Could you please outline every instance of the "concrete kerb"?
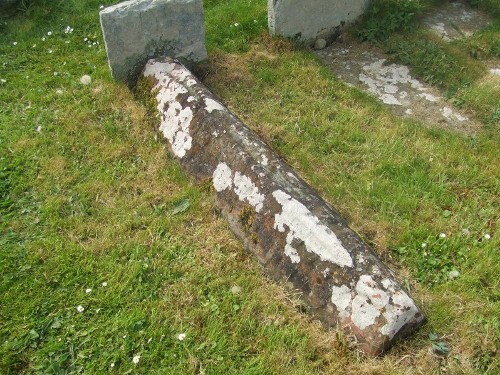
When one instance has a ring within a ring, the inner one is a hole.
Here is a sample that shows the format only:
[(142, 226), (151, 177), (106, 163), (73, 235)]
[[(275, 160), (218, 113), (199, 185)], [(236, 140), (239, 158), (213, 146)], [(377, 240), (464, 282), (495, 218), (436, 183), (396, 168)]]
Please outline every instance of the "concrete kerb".
[(329, 326), (338, 326), (356, 336), (360, 350), (371, 355), (379, 355), (398, 338), (410, 333), (423, 323), (425, 317), (411, 298), (394, 278), (392, 273), (348, 225), (334, 208), (330, 206), (264, 143), (233, 114), (178, 61), (167, 58), (148, 61), (142, 75), (151, 82), (161, 120), (158, 130), (168, 142), (170, 149), (185, 170), (201, 182), (211, 180), (215, 193), (215, 200), (233, 231), (244, 243), (274, 279), (289, 281), (299, 290), (314, 314)]

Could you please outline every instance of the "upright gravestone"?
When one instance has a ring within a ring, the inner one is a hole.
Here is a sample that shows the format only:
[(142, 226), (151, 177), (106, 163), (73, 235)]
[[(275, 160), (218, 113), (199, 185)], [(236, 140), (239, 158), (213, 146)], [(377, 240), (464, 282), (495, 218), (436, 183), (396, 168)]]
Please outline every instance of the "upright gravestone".
[(318, 38), (326, 39), (327, 40), (337, 33), (340, 26), (355, 20), (364, 12), (370, 0), (339, 0), (335, 1), (327, 0), (268, 0), (268, 19), (270, 34), (292, 38), (300, 41), (307, 42), (313, 41)]
[(130, 0), (103, 9), (100, 13), (100, 18), (109, 64), (113, 77), (132, 86), (149, 58), (167, 56), (178, 59), (189, 66), (206, 59), (204, 18), (202, 0)]

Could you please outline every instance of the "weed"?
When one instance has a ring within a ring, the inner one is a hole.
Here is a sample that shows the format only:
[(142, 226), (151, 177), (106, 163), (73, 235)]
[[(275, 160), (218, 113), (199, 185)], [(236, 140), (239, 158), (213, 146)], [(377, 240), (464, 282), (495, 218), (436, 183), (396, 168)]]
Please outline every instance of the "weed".
[(440, 337), (435, 333), (430, 332), (429, 337), (432, 343), (432, 349), (434, 353), (438, 355), (445, 356), (449, 353), (450, 349), (447, 343), (443, 341), (440, 341)]
[(248, 232), (252, 227), (254, 222), (255, 214), (255, 212), (253, 208), (249, 205), (244, 205), (239, 214), (239, 221), (243, 228), (244, 232)]
[(372, 1), (364, 14), (358, 31), (358, 35), (362, 40), (371, 41), (381, 41), (386, 39), (395, 32), (408, 30), (414, 23), (417, 17), (426, 7), (426, 3), (419, 0), (412, 1), (400, 0), (385, 0), (381, 1)]
[(471, 6), (480, 8), (488, 12), (496, 17), (500, 17), (500, 3), (496, 0), (467, 0), (467, 1)]
[(431, 285), (437, 283), (441, 283), (453, 278), (464, 263), (466, 258), (466, 252), (461, 247), (463, 241), (450, 239), (445, 237), (438, 239), (428, 238), (422, 242), (409, 246), (396, 247), (395, 252), (405, 264), (413, 270), (418, 280)]
[(466, 86), (478, 79), (486, 70), (474, 62), (470, 62), (467, 57), (463, 52), (452, 47), (431, 39), (421, 34), (417, 33), (410, 36), (394, 37), (388, 42), (388, 47), (387, 52), (391, 54), (402, 63), (411, 67), (416, 76), (426, 82), (436, 86), (450, 90), (457, 90), (458, 88)]

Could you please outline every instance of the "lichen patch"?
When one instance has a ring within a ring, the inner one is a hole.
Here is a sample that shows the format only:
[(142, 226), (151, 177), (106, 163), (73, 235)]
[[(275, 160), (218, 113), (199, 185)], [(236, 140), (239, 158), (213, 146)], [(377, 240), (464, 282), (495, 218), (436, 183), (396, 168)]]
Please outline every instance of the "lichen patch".
[[(350, 307), (351, 313), (350, 317), (353, 324), (362, 330), (376, 323), (377, 319), (382, 316), (386, 323), (378, 329), (380, 333), (387, 336), (391, 339), (399, 332), (404, 325), (413, 320), (421, 320), (418, 309), (411, 298), (392, 280), (387, 278), (381, 281), (382, 289), (373, 279), (371, 275), (362, 275), (357, 282), (355, 290), (356, 294)], [(341, 311), (348, 311), (349, 307), (346, 294), (349, 288), (345, 286), (339, 287), (334, 286), (332, 289), (332, 301), (339, 311), (339, 316), (345, 318), (345, 313), (340, 314)]]
[(227, 189), (231, 189), (238, 197), (240, 201), (249, 203), (257, 212), (261, 211), (263, 207), (265, 196), (261, 194), (258, 188), (249, 177), (237, 171), (234, 175), (230, 167), (225, 162), (220, 162), (214, 171), (212, 177), (214, 187), (217, 192), (221, 192)]
[(218, 192), (220, 192), (229, 188), (232, 186), (232, 172), (230, 168), (227, 164), (223, 163), (219, 163), (214, 172), (212, 177), (214, 189)]
[(254, 184), (250, 178), (244, 175), (239, 172), (236, 172), (233, 180), (235, 188), (234, 189), (235, 193), (239, 196), (240, 201), (246, 201), (255, 208), (258, 213), (262, 209), (265, 197), (259, 193), (258, 187)]
[(463, 116), (456, 112), (452, 109), (448, 107), (444, 107), (441, 111), (443, 116), (450, 120), (454, 119), (460, 122), (463, 122), (468, 120), (469, 119), (465, 116)]
[(392, 339), (403, 326), (411, 320), (416, 318), (418, 313), (418, 309), (411, 298), (402, 290), (397, 290), (394, 282), (389, 279), (384, 279), (382, 282), (383, 286), (392, 293), (391, 297), (392, 303), (385, 306), (385, 310), (383, 315), (387, 323), (380, 328), (380, 332)]
[(224, 111), (225, 109), (221, 104), (214, 100), (210, 98), (205, 98), (205, 110), (209, 113), (211, 113), (216, 110), (220, 111)]
[(343, 318), (347, 318), (349, 315), (349, 308), (351, 304), (352, 299), (351, 290), (345, 285), (339, 286), (341, 287), (333, 286), (332, 291), (331, 301), (336, 307), (339, 314), (339, 317)]
[[(353, 267), (353, 262), (349, 253), (343, 246), (341, 242), (333, 232), (327, 227), (320, 223), (319, 219), (311, 213), (307, 207), (286, 193), (280, 190), (275, 190), (272, 195), (282, 207), (282, 212), (275, 215), (275, 221), (274, 228), (281, 232), (285, 232), (285, 227), (288, 227), (289, 232), (287, 236), (287, 246), (292, 246), (292, 241), (296, 239), (303, 242), (308, 252), (318, 255), (322, 261), (328, 261), (343, 267)], [(289, 254), (292, 251), (288, 249)]]
[(175, 68), (175, 64), (166, 62), (151, 61), (146, 64), (144, 72), (144, 77), (153, 77), (159, 82), (153, 87), (152, 92), (157, 92), (156, 99), (158, 104), (157, 108), (161, 116), (161, 121), (159, 130), (169, 142), (175, 155), (180, 158), (184, 157), (187, 151), (191, 149), (192, 145), (192, 138), (189, 132), (189, 128), (193, 117), (193, 110), (188, 106), (183, 107), (178, 100), (178, 96), (188, 92), (186, 88), (181, 84), (175, 81), (174, 77), (181, 77), (185, 80), (190, 74)]
[(167, 62), (160, 62), (152, 60), (147, 63), (143, 74), (145, 77), (149, 77), (153, 76), (157, 80), (159, 80), (167, 74), (171, 73), (175, 68), (175, 64)]
[[(183, 108), (181, 104), (176, 100), (178, 95), (186, 92), (183, 87), (172, 82), (171, 85), (163, 86), (157, 94), (158, 106), (161, 116), (161, 121), (159, 129), (171, 144), (173, 153), (180, 158), (184, 157), (186, 153), (192, 146), (192, 139), (189, 133), (189, 127), (193, 118), (193, 113), (190, 107)], [(165, 105), (168, 105), (168, 109), (164, 112)]]
[(352, 303), (352, 311), (351, 318), (353, 323), (360, 329), (364, 329), (374, 324), (376, 320), (380, 315), (382, 310), (389, 302), (389, 297), (386, 292), (378, 288), (376, 283), (370, 275), (362, 275), (356, 285), (356, 290), (357, 294)]
[(267, 166), (268, 164), (268, 159), (266, 155), (264, 154), (262, 154), (261, 157), (261, 163), (263, 166)]
[(472, 8), (462, 1), (444, 2), (443, 5), (426, 16), (423, 21), (424, 26), (447, 42), (467, 37), (478, 31), (490, 23), (490, 18), (484, 13), (477, 9)]

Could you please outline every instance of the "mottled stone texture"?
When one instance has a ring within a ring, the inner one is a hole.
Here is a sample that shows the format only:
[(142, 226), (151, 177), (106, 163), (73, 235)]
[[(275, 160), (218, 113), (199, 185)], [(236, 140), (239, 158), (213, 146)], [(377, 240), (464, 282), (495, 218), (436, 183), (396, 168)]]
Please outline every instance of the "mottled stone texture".
[(339, 0), (335, 1), (327, 0), (268, 0), (268, 21), (270, 33), (276, 35), (292, 38), (302, 41), (308, 42), (319, 37), (328, 40), (336, 35), (340, 26), (355, 20), (364, 12), (370, 0)]
[(202, 0), (131, 0), (103, 9), (100, 13), (100, 18), (109, 64), (113, 77), (132, 86), (146, 63), (150, 58), (167, 56), (176, 58), (188, 65), (207, 59), (207, 54), (205, 46), (205, 33)]
[(230, 112), (182, 65), (171, 59), (149, 60), (143, 74), (151, 82), (161, 120), (158, 130), (168, 141), (171, 151), (179, 160), (183, 168), (199, 181), (211, 181), (215, 192), (216, 202), (233, 230), (262, 264), (269, 274), (276, 279), (289, 281), (299, 290), (315, 315), (330, 326), (338, 325), (356, 336), (361, 350), (372, 355), (380, 354), (397, 338), (410, 332), (422, 324), (424, 317), (413, 301), (394, 278), (390, 271), (347, 225), (335, 209), (330, 206), (266, 145), (235, 116)]

